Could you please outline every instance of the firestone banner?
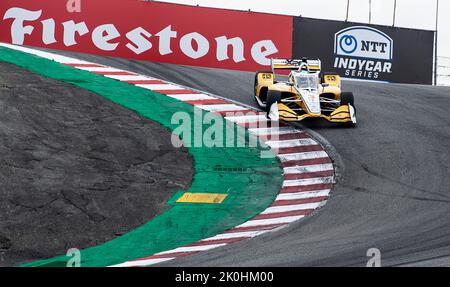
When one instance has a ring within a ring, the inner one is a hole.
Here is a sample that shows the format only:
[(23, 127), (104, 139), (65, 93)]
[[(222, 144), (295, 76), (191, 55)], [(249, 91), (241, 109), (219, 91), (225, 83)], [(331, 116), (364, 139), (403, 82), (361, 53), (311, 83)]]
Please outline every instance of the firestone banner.
[(81, 6), (76, 9), (68, 9), (66, 0), (48, 0), (40, 1), (18, 0), (0, 0), (0, 41), (21, 45), (26, 45), (109, 56), (151, 61), (188, 65), (252, 71), (267, 68), (271, 58), (292, 58), (292, 39), (293, 17), (274, 15), (186, 6), (173, 4), (132, 0), (109, 0), (81, 1)]

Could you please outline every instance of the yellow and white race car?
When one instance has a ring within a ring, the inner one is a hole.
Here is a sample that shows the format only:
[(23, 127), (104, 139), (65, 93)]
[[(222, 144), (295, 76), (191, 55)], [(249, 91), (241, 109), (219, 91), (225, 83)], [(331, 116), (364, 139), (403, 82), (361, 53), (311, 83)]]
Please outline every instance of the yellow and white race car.
[[(341, 92), (341, 80), (339, 75), (335, 74), (321, 74), (321, 60), (309, 60), (304, 58), (300, 60), (276, 59), (272, 59), (272, 71), (258, 71), (255, 76), (254, 93), (256, 100), (261, 108), (265, 108), (268, 118), (275, 121), (300, 121), (306, 118), (322, 118), (335, 123), (347, 124), (352, 126), (356, 126), (356, 113), (353, 94), (349, 92)], [(275, 70), (290, 70), (289, 76), (287, 81), (276, 81), (275, 76)]]

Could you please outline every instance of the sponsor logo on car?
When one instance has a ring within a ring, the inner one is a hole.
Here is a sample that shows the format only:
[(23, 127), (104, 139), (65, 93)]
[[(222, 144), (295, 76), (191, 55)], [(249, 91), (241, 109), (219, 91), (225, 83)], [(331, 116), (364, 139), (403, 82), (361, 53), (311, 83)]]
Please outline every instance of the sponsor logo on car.
[(394, 43), (391, 37), (380, 31), (374, 28), (365, 26), (354, 26), (341, 30), (335, 34), (334, 49), (335, 58), (334, 61), (334, 68), (344, 70), (343, 76), (353, 78), (371, 79), (375, 80), (380, 78), (381, 74), (391, 74), (393, 66), (393, 47)]

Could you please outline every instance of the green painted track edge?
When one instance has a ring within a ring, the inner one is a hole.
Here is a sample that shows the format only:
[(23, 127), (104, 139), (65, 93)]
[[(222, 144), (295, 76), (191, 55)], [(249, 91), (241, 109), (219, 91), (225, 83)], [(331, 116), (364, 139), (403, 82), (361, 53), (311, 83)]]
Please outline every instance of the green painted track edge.
[[(281, 187), (282, 181), (282, 170), (275, 156), (269, 159), (260, 157), (260, 151), (268, 149), (260, 146), (251, 148), (228, 147), (224, 148), (188, 148), (194, 160), (195, 175), (191, 187), (186, 191), (193, 192), (227, 192), (229, 196), (225, 202), (219, 205), (199, 204), (176, 204), (176, 200), (184, 191), (176, 192), (168, 203), (173, 205), (169, 210), (161, 214), (142, 226), (128, 233), (103, 244), (85, 249), (81, 251), (81, 267), (109, 266), (185, 245), (218, 234), (244, 222), (259, 214), (273, 202)], [(88, 72), (80, 70), (29, 54), (0, 47), (0, 61), (13, 64), (43, 76), (67, 83), (91, 91), (148, 119), (157, 122), (172, 131), (178, 126), (171, 122), (172, 115), (177, 112), (184, 112), (192, 116), (196, 113), (207, 114), (190, 105), (158, 93), (154, 92)], [(24, 267), (63, 267), (70, 258), (64, 255), (20, 265)], [(245, 170), (238, 173), (216, 172), (214, 167), (239, 167)], [(235, 141), (246, 141), (253, 136), (243, 129), (233, 124), (233, 128), (238, 129), (244, 136)], [(203, 133), (209, 126), (200, 126)], [(219, 121), (223, 118), (216, 116)]]

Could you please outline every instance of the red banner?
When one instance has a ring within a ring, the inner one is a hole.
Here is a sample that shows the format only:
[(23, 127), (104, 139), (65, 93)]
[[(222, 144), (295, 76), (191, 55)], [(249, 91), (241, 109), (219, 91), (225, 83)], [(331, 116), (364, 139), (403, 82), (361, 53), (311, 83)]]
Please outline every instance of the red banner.
[[(210, 67), (251, 71), (267, 68), (271, 58), (290, 58), (292, 54), (292, 41), (293, 17), (286, 16), (198, 7), (164, 3), (133, 0), (82, 0), (78, 1), (54, 0), (31, 1), (27, 0), (0, 0), (0, 41), (9, 43), (80, 52), (108, 56), (185, 65)], [(78, 8), (77, 3), (82, 3)]]

